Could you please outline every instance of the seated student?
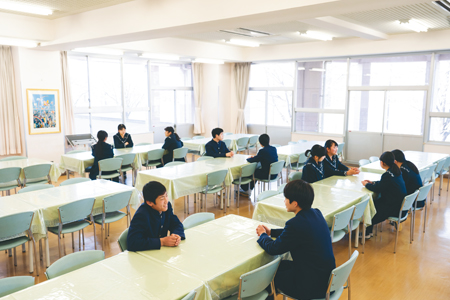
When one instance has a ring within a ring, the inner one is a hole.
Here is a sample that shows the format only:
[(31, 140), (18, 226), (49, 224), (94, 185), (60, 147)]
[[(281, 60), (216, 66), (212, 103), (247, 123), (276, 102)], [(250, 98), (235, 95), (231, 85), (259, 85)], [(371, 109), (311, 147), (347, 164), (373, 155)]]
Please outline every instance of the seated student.
[(324, 299), (326, 294), (331, 271), (336, 267), (328, 225), (319, 209), (311, 208), (314, 198), (314, 191), (310, 184), (302, 180), (293, 180), (284, 187), (285, 204), (287, 211), (295, 213), (295, 217), (287, 221), (284, 229), (272, 229), (260, 224), (256, 230), (259, 236), (258, 243), (269, 255), (280, 255), (290, 251), (293, 261), (282, 260), (275, 276), (275, 288), (295, 299)]
[(223, 141), (224, 136), (223, 133), (223, 129), (219, 128), (216, 128), (212, 130), (212, 135), (213, 139), (205, 145), (206, 154), (204, 155), (209, 156), (211, 156), (215, 158), (218, 157), (232, 157), (234, 154), (234, 152), (229, 150)]
[(305, 154), (308, 158), (310, 155), (310, 157), (303, 168), (302, 173), (302, 180), (303, 180), (309, 183), (313, 183), (320, 180), (324, 179), (324, 172), (323, 161), (325, 158), (326, 152), (325, 148), (319, 145), (314, 145), (311, 149), (306, 151)]
[(362, 184), (368, 189), (378, 194), (380, 196), (374, 202), (376, 213), (372, 220), (372, 225), (367, 227), (366, 234), (367, 239), (373, 236), (372, 232), (373, 226), (385, 220), (389, 217), (398, 217), (402, 203), (407, 193), (404, 181), (400, 170), (395, 163), (395, 158), (392, 153), (387, 151), (380, 156), (380, 165), (386, 172), (381, 177), (380, 181), (373, 182), (368, 180), (362, 181)]
[(130, 133), (126, 133), (126, 126), (123, 124), (119, 124), (118, 127), (118, 133), (117, 133), (113, 136), (114, 140), (114, 147), (117, 149), (125, 148), (129, 148), (134, 146)]
[[(128, 233), (127, 240), (128, 251), (141, 251), (159, 249), (163, 246), (174, 247), (179, 245), (181, 240), (185, 240), (184, 228), (177, 216), (173, 214), (172, 206), (168, 199), (166, 189), (162, 184), (156, 181), (149, 181), (143, 188), (144, 203), (137, 210), (131, 222)], [(167, 236), (170, 230), (171, 235)]]
[(326, 140), (325, 147), (327, 154), (323, 162), (324, 172), (324, 179), (333, 176), (348, 176), (356, 174), (360, 172), (358, 168), (349, 168), (340, 162), (337, 155), (338, 145), (334, 140)]
[[(397, 149), (392, 151), (394, 155), (396, 165), (400, 168), (404, 182), (406, 187), (407, 195), (409, 195), (413, 193), (421, 187), (423, 186), (422, 180), (420, 176), (418, 168), (411, 162), (406, 160), (404, 153), (401, 150)], [(417, 207), (420, 208), (424, 206), (425, 201), (417, 201)]]
[[(260, 168), (255, 169), (254, 177), (261, 179), (267, 179), (269, 175), (270, 167), (271, 164), (278, 161), (277, 149), (274, 147), (269, 145), (270, 141), (270, 137), (266, 134), (259, 135), (259, 142), (262, 147), (258, 152), (256, 156), (252, 156), (246, 160), (251, 163), (255, 162), (260, 163)], [(242, 189), (241, 193), (245, 195), (249, 195), (248, 191), (249, 187), (249, 183), (241, 186)], [(254, 185), (254, 182), (250, 182), (250, 189), (253, 189)], [(272, 175), (271, 178), (272, 179), (276, 178), (277, 175)]]
[[(171, 162), (172, 162), (173, 158), (173, 150), (183, 147), (183, 143), (178, 135), (179, 134), (174, 133), (174, 128), (170, 126), (164, 129), (166, 138), (164, 143), (165, 144), (161, 147), (167, 151), (167, 152), (168, 153), (163, 156), (163, 160), (164, 164)], [(180, 159), (176, 159), (176, 161), (186, 161), (184, 160), (186, 159), (182, 158)]]
[[(89, 176), (91, 180), (95, 180), (99, 174), (99, 169), (98, 162), (101, 160), (114, 157), (113, 146), (107, 143), (106, 142), (108, 135), (106, 131), (101, 130), (97, 134), (98, 143), (92, 146), (92, 156), (94, 156), (94, 162), (90, 171)], [(111, 179), (114, 181), (119, 182), (119, 177)], [(102, 172), (104, 176), (113, 172)]]

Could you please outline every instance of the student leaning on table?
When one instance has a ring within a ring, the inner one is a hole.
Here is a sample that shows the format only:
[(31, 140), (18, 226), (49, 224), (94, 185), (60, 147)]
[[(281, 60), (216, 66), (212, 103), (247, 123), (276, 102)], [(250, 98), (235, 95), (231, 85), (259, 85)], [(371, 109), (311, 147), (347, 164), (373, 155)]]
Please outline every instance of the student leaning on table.
[[(269, 255), (280, 255), (290, 251), (293, 261), (281, 261), (275, 277), (275, 288), (296, 299), (308, 299), (325, 298), (330, 274), (336, 265), (331, 242), (329, 228), (320, 210), (311, 208), (314, 198), (314, 192), (310, 184), (302, 180), (293, 180), (284, 187), (285, 205), (288, 212), (295, 212), (295, 217), (287, 221), (284, 229), (270, 229), (262, 224), (257, 227), (256, 231), (259, 236), (258, 243)], [(276, 237), (275, 241), (270, 237)]]
[[(127, 239), (128, 251), (139, 251), (159, 249), (163, 246), (175, 247), (179, 245), (181, 240), (185, 239), (184, 229), (182, 224), (179, 220), (177, 216), (173, 214), (173, 210), (171, 204), (168, 200), (166, 189), (161, 183), (155, 181), (151, 181), (144, 186), (143, 191), (144, 202), (137, 210), (131, 222), (128, 233)], [(168, 231), (172, 234), (168, 237)]]
[(360, 170), (357, 168), (350, 168), (341, 163), (338, 158), (337, 153), (338, 149), (338, 145), (336, 141), (332, 140), (327, 140), (325, 143), (325, 148), (327, 153), (323, 162), (324, 178), (327, 178), (333, 176), (348, 176), (356, 174), (359, 174)]
[(223, 141), (224, 137), (223, 133), (223, 129), (219, 128), (214, 128), (212, 131), (212, 135), (213, 139), (205, 145), (206, 154), (204, 155), (209, 156), (211, 156), (215, 158), (218, 157), (233, 157), (234, 153), (234, 152), (229, 150)]
[(325, 159), (326, 153), (325, 148), (319, 145), (314, 145), (311, 149), (306, 151), (305, 154), (309, 158), (302, 170), (302, 175), (301, 179), (309, 183), (313, 183), (320, 180), (324, 179), (324, 173), (323, 160)]

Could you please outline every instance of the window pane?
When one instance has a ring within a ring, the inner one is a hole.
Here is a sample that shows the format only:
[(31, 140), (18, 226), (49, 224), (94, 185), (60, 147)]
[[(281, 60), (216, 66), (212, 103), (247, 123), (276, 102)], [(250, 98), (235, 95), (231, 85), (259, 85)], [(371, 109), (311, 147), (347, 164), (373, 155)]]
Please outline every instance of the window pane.
[(336, 134), (343, 134), (344, 118), (344, 114), (319, 113), (309, 112), (296, 112), (296, 131), (309, 132), (327, 133)]
[(115, 134), (117, 131), (117, 126), (122, 123), (122, 114), (120, 113), (94, 113), (91, 115), (92, 125), (92, 133), (96, 138), (98, 130), (103, 130), (107, 132), (111, 135), (111, 134)]
[(124, 63), (124, 96), (125, 106), (128, 108), (149, 108), (148, 89), (148, 81), (147, 62), (143, 63)]
[(268, 94), (267, 122), (267, 125), (284, 126), (291, 127), (292, 107), (292, 91), (269, 91)]
[(149, 112), (147, 109), (146, 111), (142, 111), (126, 112), (125, 115), (125, 124), (127, 128), (127, 132), (131, 134), (142, 133), (146, 133), (150, 131), (149, 124)]
[(434, 83), (432, 100), (431, 111), (436, 112), (450, 112), (450, 54), (442, 55), (436, 55), (435, 79)]
[(265, 99), (266, 91), (249, 91), (245, 109), (245, 120), (247, 124), (254, 124), (265, 125)]
[(351, 91), (349, 101), (348, 131), (382, 132), (384, 97), (384, 91)]
[(168, 91), (152, 91), (152, 126), (161, 126), (168, 125), (172, 126), (175, 122), (174, 115), (174, 90)]
[(251, 65), (250, 80), (250, 87), (294, 87), (294, 76), (295, 62), (290, 62), (288, 63), (271, 63), (253, 64)]
[(450, 118), (438, 118), (434, 117), (430, 119), (430, 141), (446, 142), (450, 142)]
[(88, 81), (87, 57), (75, 56), (69, 56), (68, 58), (70, 82), (71, 93), (72, 99), (72, 103), (73, 107), (89, 107)]
[(122, 107), (121, 82), (121, 65), (120, 60), (107, 59), (93, 58), (89, 58), (89, 73), (90, 89), (91, 107), (100, 107), (104, 106), (113, 107)]
[(74, 134), (80, 134), (91, 133), (90, 129), (90, 125), (89, 114), (74, 114)]
[(193, 124), (194, 103), (193, 98), (193, 91), (176, 91), (176, 112), (177, 124)]
[(192, 87), (192, 70), (190, 64), (164, 64), (151, 64), (151, 83), (152, 87)]
[(426, 99), (426, 91), (390, 91), (386, 95), (387, 99), (386, 106), (387, 104), (385, 123), (385, 133), (407, 134), (418, 135), (423, 135), (424, 115)]
[(350, 86), (394, 86), (427, 85), (428, 81), (431, 55), (416, 55), (414, 56), (386, 57), (351, 59), (349, 82)]

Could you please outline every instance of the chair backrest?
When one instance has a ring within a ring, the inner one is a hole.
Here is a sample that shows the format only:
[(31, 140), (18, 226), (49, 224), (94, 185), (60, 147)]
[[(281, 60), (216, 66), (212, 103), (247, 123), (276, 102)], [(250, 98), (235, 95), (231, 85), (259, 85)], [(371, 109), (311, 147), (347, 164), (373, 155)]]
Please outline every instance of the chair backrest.
[(271, 197), (279, 194), (278, 189), (277, 191), (269, 190), (268, 191), (264, 191), (260, 193), (257, 197), (257, 202), (258, 202)]
[(51, 188), (55, 187), (54, 186), (50, 184), (37, 184), (23, 188), (19, 190), (18, 189), (18, 194), (34, 191), (39, 190)]
[(282, 172), (283, 168), (285, 164), (285, 162), (284, 160), (280, 160), (280, 161), (272, 163), (270, 166), (270, 175), (277, 175)]
[(21, 290), (29, 287), (33, 286), (35, 281), (34, 277), (30, 276), (13, 276), (15, 277), (11, 277), (0, 279), (0, 298)]
[(239, 295), (238, 298), (241, 299), (253, 296), (263, 291), (266, 287), (270, 285), (274, 278), (277, 270), (281, 260), (280, 256), (274, 260), (263, 266), (242, 275), (240, 277)]
[(59, 207), (59, 212), (61, 221), (63, 224), (81, 220), (85, 218), (92, 213), (93, 207), (95, 200), (94, 198), (87, 198), (63, 205)]
[(278, 194), (285, 192), (284, 191), (284, 189), (287, 184), (288, 183), (285, 183), (281, 185), (280, 186), (277, 190)]
[(188, 137), (184, 137), (179, 139), (182, 141), (192, 140), (192, 139)]
[(189, 229), (202, 224), (206, 223), (215, 219), (215, 217), (214, 213), (202, 212), (198, 213), (196, 213), (187, 217), (182, 223), (185, 230)]
[(214, 157), (208, 156), (203, 156), (199, 157), (196, 161), (200, 161), (205, 160), (214, 159)]
[(276, 148), (281, 147), (281, 145), (279, 144), (272, 144), (272, 146)]
[(435, 170), (435, 173), (438, 174), (442, 171), (443, 167), (446, 162), (446, 160), (440, 160), (437, 164), (437, 166)]
[(75, 184), (83, 182), (91, 181), (91, 179), (84, 177), (80, 177), (76, 178), (68, 179), (60, 183), (60, 186), (64, 186), (68, 185)]
[(247, 137), (241, 137), (243, 138), (239, 138), (236, 142), (237, 146), (240, 147), (247, 147), (249, 142), (249, 138)]
[(165, 164), (164, 167), (173, 167), (179, 165), (185, 164), (185, 162), (177, 161), (173, 161), (175, 162), (170, 162)]
[(51, 164), (37, 164), (39, 165), (34, 165), (25, 167), (23, 168), (25, 177), (25, 179), (29, 179), (40, 178), (48, 176), (49, 172), (50, 172)]
[(295, 145), (299, 143), (293, 141), (289, 141), (288, 144), (289, 145)]
[(223, 134), (226, 136), (227, 135), (233, 135), (233, 133), (229, 132), (227, 132)]
[(124, 154), (120, 155), (114, 157), (117, 158), (121, 158), (122, 160), (122, 166), (127, 166), (133, 164), (135, 159), (136, 155), (135, 153), (126, 153), (128, 154)]
[(174, 149), (173, 152), (173, 158), (176, 159), (185, 158), (187, 154), (189, 149), (187, 148), (181, 147), (183, 148)]
[(197, 292), (194, 290), (190, 292), (187, 295), (181, 299), (182, 300), (194, 300)]
[(215, 186), (222, 185), (225, 180), (226, 176), (227, 176), (228, 170), (220, 170), (207, 174), (207, 185), (210, 186)]
[(21, 156), (11, 156), (9, 157), (8, 157), (0, 159), (0, 161), (7, 161), (14, 160), (27, 159), (27, 157)]
[(370, 163), (370, 160), (366, 159), (363, 159), (359, 160), (359, 165), (360, 167), (366, 165)]
[(308, 159), (305, 154), (304, 152), (302, 153), (300, 153), (299, 156), (297, 163), (298, 164), (302, 164), (306, 163)]
[(133, 191), (126, 191), (124, 192), (123, 192), (108, 196), (103, 199), (104, 203), (105, 213), (107, 213), (117, 211), (122, 209), (128, 205), (131, 198), (132, 192)]
[(152, 143), (139, 143), (134, 146), (141, 146), (152, 145)]
[(164, 154), (165, 149), (156, 149), (148, 151), (147, 156), (148, 154), (148, 161), (150, 161), (161, 160)]
[(251, 136), (249, 139), (249, 143), (248, 141), (249, 146), (255, 146), (258, 142), (259, 136), (255, 135), (256, 136)]
[(232, 140), (228, 139), (227, 139), (223, 140), (223, 141), (228, 149), (230, 149), (231, 144)]
[(430, 181), (434, 180), (433, 179), (434, 174), (437, 168), (437, 164), (434, 164), (428, 168), (428, 172), (429, 171), (426, 178)]
[(120, 235), (118, 239), (118, 243), (121, 250), (123, 252), (127, 250), (127, 240), (128, 232), (129, 228), (126, 228)]
[(298, 140), (297, 144), (298, 143), (302, 143), (307, 142), (307, 140), (302, 139)]
[(342, 230), (347, 227), (349, 223), (353, 216), (355, 207), (351, 205), (351, 207), (334, 215), (332, 229), (332, 231), (335, 231)]
[(425, 180), (428, 178), (426, 178), (429, 172), (429, 168), (426, 168), (421, 170), (420, 169), (419, 174), (421, 178), (422, 183), (424, 183), (428, 180)]
[(29, 211), (31, 212), (23, 212), (11, 215), (5, 216), (0, 218), (0, 240), (5, 239), (21, 234), (26, 231), (30, 229), (31, 223), (35, 212)]
[(250, 164), (242, 166), (241, 169), (241, 174), (240, 172), (242, 178), (253, 176), (257, 166), (257, 163), (250, 163)]
[(289, 181), (301, 179), (302, 175), (302, 172), (293, 172), (289, 174)]
[(432, 182), (424, 184), (421, 188), (420, 186), (419, 191), (417, 198), (417, 201), (422, 201), (426, 199), (428, 194), (431, 189), (433, 185), (433, 183)]
[(72, 154), (86, 152), (88, 151), (84, 150), (71, 150), (73, 151), (69, 151), (65, 154)]
[(202, 139), (205, 137), (201, 136), (195, 136), (191, 139), (195, 140), (198, 139)]
[(109, 159), (105, 159), (98, 161), (99, 167), (100, 172), (116, 171), (120, 170), (122, 165), (122, 158), (107, 158)]
[(366, 208), (368, 204), (370, 199), (368, 195), (366, 198), (357, 204), (355, 204), (355, 207), (353, 216), (353, 220), (359, 220), (363, 215)]
[(61, 258), (56, 261), (49, 267), (47, 269), (45, 273), (48, 280), (57, 277), (84, 267), (100, 261), (105, 259), (105, 253), (100, 250), (87, 250), (85, 251), (77, 252), (69, 254)]
[(379, 161), (379, 157), (375, 156), (371, 156), (370, 158), (369, 156), (369, 161), (372, 162), (374, 162)]
[(21, 173), (22, 169), (18, 167), (10, 167), (8, 168), (0, 169), (0, 184), (3, 183), (5, 183), (13, 181), (18, 181)]
[(447, 157), (445, 160), (445, 162), (442, 168), (442, 170), (447, 171), (449, 171), (450, 165), (450, 157)]
[(401, 210), (402, 212), (407, 211), (409, 211), (412, 207), (413, 204), (417, 197), (419, 193), (419, 190), (416, 190), (415, 192), (411, 194), (406, 196), (403, 201)]
[(337, 155), (338, 153), (338, 155), (342, 153), (345, 145), (345, 142), (342, 142), (338, 144)]
[(343, 288), (343, 287), (346, 283), (349, 277), (353, 267), (359, 254), (360, 253), (356, 250), (355, 250), (350, 258), (344, 263), (338, 267), (333, 270), (332, 271), (330, 277), (327, 293), (333, 292)]

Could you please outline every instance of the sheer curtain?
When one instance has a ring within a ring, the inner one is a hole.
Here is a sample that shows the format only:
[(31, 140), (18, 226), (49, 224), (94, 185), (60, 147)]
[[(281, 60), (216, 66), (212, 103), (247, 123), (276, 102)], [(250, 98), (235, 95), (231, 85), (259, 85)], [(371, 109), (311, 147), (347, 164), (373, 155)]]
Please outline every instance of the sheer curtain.
[(23, 153), (24, 147), (24, 137), (21, 106), (16, 94), (14, 65), (13, 60), (12, 50), (10, 46), (0, 46), (0, 133), (1, 137), (0, 146), (0, 155), (4, 155), (19, 154)]
[(247, 127), (245, 121), (244, 111), (247, 99), (249, 87), (250, 72), (250, 68), (251, 64), (250, 62), (246, 63), (235, 63), (233, 70), (233, 74), (235, 83), (236, 95), (237, 100), (239, 109), (238, 110), (238, 114), (236, 128), (236, 133), (247, 133)]
[(195, 104), (194, 132), (196, 134), (202, 134), (205, 132), (202, 117), (202, 101), (203, 77), (203, 64), (197, 63), (192, 63), (193, 80), (193, 84)]
[(62, 91), (64, 106), (64, 122), (65, 134), (68, 135), (73, 134), (74, 115), (73, 111), (71, 95), (70, 82), (68, 66), (67, 51), (61, 51), (60, 54), (61, 58), (62, 74), (61, 79), (62, 77)]

